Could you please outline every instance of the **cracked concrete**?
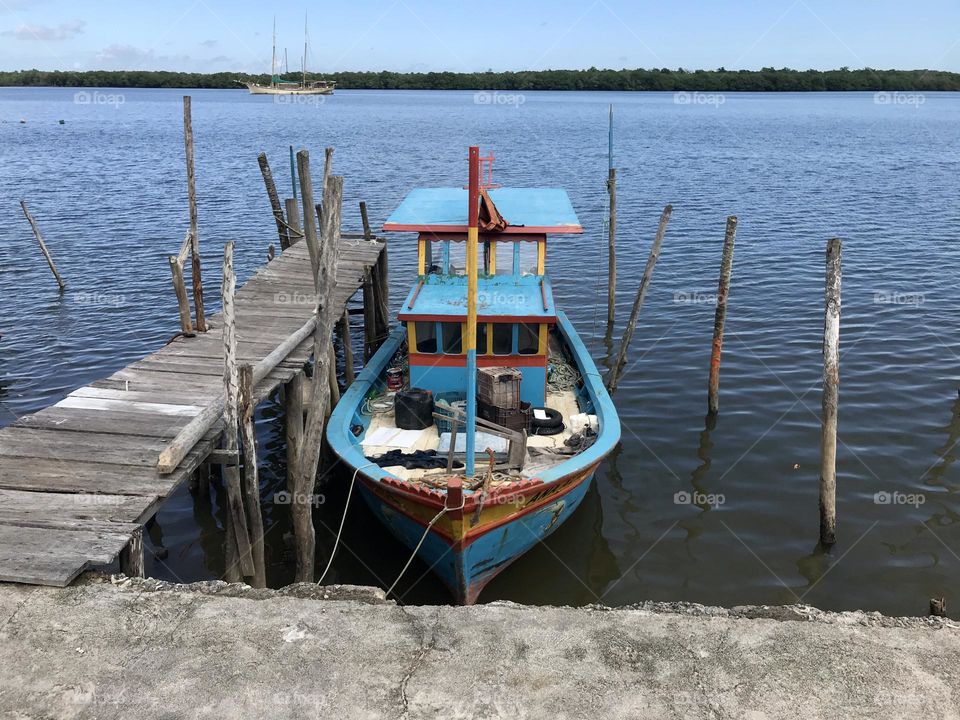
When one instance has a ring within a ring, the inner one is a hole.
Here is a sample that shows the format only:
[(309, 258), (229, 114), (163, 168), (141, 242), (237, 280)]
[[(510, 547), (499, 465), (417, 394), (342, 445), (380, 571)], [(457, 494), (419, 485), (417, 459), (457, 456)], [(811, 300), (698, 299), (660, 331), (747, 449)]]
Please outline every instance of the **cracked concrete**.
[(342, 717), (349, 718), (753, 718), (960, 718), (960, 628), (954, 621), (929, 618), (891, 618), (872, 613), (828, 613), (804, 606), (716, 608), (680, 603), (647, 603), (620, 609), (531, 607), (502, 603), (473, 607), (397, 607), (377, 589), (299, 584), (275, 592), (216, 582), (188, 585), (89, 575), (63, 590), (0, 584), (0, 718)]

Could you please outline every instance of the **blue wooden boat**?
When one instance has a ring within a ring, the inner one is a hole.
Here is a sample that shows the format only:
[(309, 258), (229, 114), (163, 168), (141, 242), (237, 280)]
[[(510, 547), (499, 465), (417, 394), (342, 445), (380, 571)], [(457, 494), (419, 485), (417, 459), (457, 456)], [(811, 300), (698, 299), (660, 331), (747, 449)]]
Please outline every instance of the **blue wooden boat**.
[[(385, 232), (417, 232), (418, 276), (401, 307), (398, 326), (343, 395), (329, 420), (327, 434), (331, 449), (350, 467), (360, 495), (380, 521), (440, 577), (460, 604), (473, 604), (488, 581), (561, 525), (578, 507), (598, 466), (621, 439), (617, 413), (591, 357), (565, 314), (555, 307), (546, 264), (548, 235), (566, 236), (583, 232), (565, 190), (546, 188), (500, 188), (480, 183), (482, 157), (471, 147), (469, 187), (413, 189), (384, 225)], [(511, 369), (521, 376), (518, 395), (531, 416), (519, 428), (515, 415), (484, 419), (477, 416), (477, 375), (491, 374), (494, 368)], [(397, 382), (400, 367), (404, 386), (432, 391), (437, 423), (423, 430), (399, 430), (387, 381)]]

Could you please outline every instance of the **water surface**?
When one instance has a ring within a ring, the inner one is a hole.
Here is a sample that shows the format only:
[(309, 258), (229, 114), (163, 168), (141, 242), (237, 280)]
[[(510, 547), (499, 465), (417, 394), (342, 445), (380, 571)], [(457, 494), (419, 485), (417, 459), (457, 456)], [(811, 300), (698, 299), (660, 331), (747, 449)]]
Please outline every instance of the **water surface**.
[[(561, 529), (495, 580), (481, 599), (563, 604), (682, 600), (721, 605), (804, 602), (830, 609), (863, 608), (892, 613), (922, 614), (930, 596), (956, 597), (960, 588), (960, 539), (956, 440), (960, 438), (958, 253), (960, 94), (927, 94), (907, 102), (877, 102), (873, 94), (741, 94), (678, 103), (673, 94), (543, 93), (478, 98), (473, 93), (342, 91), (320, 103), (279, 104), (238, 91), (192, 91), (198, 196), (208, 305), (216, 306), (221, 246), (234, 239), (241, 280), (260, 264), (276, 235), (255, 157), (266, 151), (283, 194), (289, 195), (288, 146), (336, 147), (335, 170), (345, 176), (345, 226), (359, 228), (358, 201), (364, 199), (379, 224), (411, 187), (464, 183), (468, 144), (496, 152), (495, 179), (504, 184), (566, 187), (587, 232), (552, 240), (548, 263), (559, 304), (571, 317), (602, 367), (611, 347), (605, 335), (607, 105), (615, 105), (620, 241), (617, 342), (663, 205), (675, 209), (616, 400), (624, 427), (622, 447), (601, 468), (582, 507)], [(179, 91), (89, 89), (0, 89), (0, 425), (46, 405), (158, 348), (179, 327), (166, 257), (177, 250), (188, 224)], [(829, 554), (816, 547), (824, 249), (831, 236), (844, 238), (838, 481), (838, 544)], [(222, 492), (197, 506), (185, 490), (169, 500), (150, 529), (147, 573), (188, 582), (222, 573)], [(408, 556), (356, 501), (328, 581), (390, 585)], [(282, 426), (276, 405), (266, 404), (259, 422), (271, 585), (293, 579), (287, 508), (270, 502), (284, 482)], [(725, 217), (740, 217), (721, 379), (721, 412), (714, 426), (705, 423), (707, 367)], [(317, 510), (318, 562), (326, 563), (350, 478), (335, 471), (320, 483), (326, 502)], [(394, 310), (415, 272), (415, 244), (397, 235), (389, 249)], [(61, 299), (20, 212), (18, 199), (27, 199), (69, 286)], [(444, 589), (415, 562), (397, 591), (405, 602), (449, 602)], [(698, 493), (716, 504), (684, 502)]]

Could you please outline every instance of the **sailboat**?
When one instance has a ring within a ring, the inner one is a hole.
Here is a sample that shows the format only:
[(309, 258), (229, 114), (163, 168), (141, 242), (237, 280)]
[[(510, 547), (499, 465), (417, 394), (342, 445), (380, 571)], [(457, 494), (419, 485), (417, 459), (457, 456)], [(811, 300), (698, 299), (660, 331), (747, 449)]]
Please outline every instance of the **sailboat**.
[(620, 441), (618, 414), (590, 355), (569, 319), (556, 307), (546, 266), (548, 234), (568, 238), (583, 231), (565, 190), (554, 188), (506, 188), (492, 184), (492, 155), (481, 159), (478, 147), (469, 148), (469, 186), (413, 189), (384, 224), (384, 231), (417, 233), (418, 274), (398, 313), (399, 324), (345, 392), (327, 424), (328, 445), (348, 467), (360, 495), (381, 523), (444, 582), (458, 604), (474, 604), (489, 581), (563, 524), (579, 506), (598, 467)]
[(313, 81), (308, 82), (306, 78), (306, 62), (309, 46), (306, 15), (305, 14), (304, 47), (301, 70), (301, 78), (297, 80), (284, 79), (276, 74), (276, 23), (274, 19), (271, 71), (271, 81), (269, 85), (264, 85), (252, 82), (244, 82), (250, 93), (258, 95), (332, 95), (336, 84), (335, 82), (325, 80)]

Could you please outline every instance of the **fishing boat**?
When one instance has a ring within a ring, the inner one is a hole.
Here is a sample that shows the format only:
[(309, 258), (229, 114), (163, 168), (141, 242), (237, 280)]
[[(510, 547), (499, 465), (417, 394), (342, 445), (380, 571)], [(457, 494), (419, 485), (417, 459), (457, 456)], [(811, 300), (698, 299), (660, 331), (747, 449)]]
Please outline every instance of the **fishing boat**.
[[(309, 47), (306, 17), (305, 16), (304, 37), (304, 51), (301, 67), (301, 77), (296, 80), (285, 79), (277, 75), (276, 42), (276, 21), (274, 21), (270, 85), (266, 85), (245, 81), (241, 84), (246, 86), (251, 94), (260, 95), (333, 95), (336, 83), (328, 80), (307, 81), (306, 63)], [(289, 74), (289, 66), (286, 73)]]
[[(417, 233), (418, 274), (397, 315), (399, 323), (341, 398), (328, 423), (329, 446), (350, 469), (353, 484), (375, 516), (447, 585), (458, 604), (474, 604), (484, 587), (510, 564), (561, 526), (579, 506), (599, 465), (621, 439), (617, 413), (593, 361), (567, 316), (555, 306), (550, 278), (546, 271), (547, 236), (570, 237), (583, 231), (566, 191), (558, 188), (503, 188), (492, 184), (492, 156), (481, 158), (477, 147), (469, 150), (469, 186), (413, 189), (383, 225), (384, 232)], [(410, 422), (423, 400), (432, 411), (419, 428)]]

